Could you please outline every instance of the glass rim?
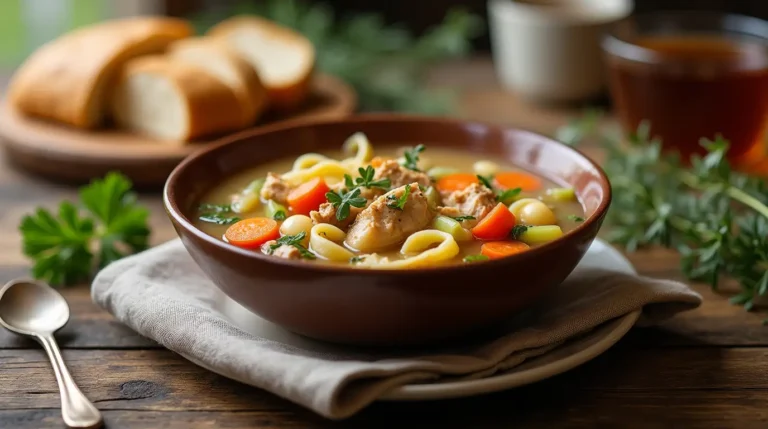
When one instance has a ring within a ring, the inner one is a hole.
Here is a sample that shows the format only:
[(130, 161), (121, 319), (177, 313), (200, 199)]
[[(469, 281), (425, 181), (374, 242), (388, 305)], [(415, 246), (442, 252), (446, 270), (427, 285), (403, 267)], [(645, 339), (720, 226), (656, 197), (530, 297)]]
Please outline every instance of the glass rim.
[(620, 35), (621, 30), (632, 23), (657, 21), (662, 19), (679, 24), (681, 28), (678, 34), (685, 34), (689, 32), (685, 29), (686, 23), (696, 19), (703, 20), (710, 20), (711, 30), (721, 34), (737, 34), (746, 35), (761, 40), (768, 45), (768, 20), (748, 15), (710, 10), (691, 11), (681, 10), (660, 11), (639, 13), (625, 18), (608, 27), (601, 40), (601, 47), (604, 52), (617, 57), (641, 63), (656, 64), (669, 61), (669, 58), (661, 56), (652, 49), (640, 46), (628, 40)]

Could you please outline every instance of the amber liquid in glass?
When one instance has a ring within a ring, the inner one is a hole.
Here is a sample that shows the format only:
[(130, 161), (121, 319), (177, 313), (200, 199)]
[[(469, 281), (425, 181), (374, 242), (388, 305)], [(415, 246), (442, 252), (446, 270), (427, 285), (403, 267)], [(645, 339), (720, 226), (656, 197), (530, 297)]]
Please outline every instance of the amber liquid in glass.
[(731, 40), (723, 36), (652, 36), (630, 41), (636, 45), (652, 50), (659, 60), (653, 64), (640, 63), (613, 57), (609, 62), (611, 88), (618, 113), (626, 129), (634, 130), (643, 119), (650, 121), (652, 133), (663, 139), (665, 148), (675, 149), (686, 157), (693, 153), (703, 153), (699, 142), (702, 137), (713, 139), (718, 133), (731, 142), (730, 159), (741, 159), (748, 153), (759, 149), (762, 155), (768, 124), (768, 68), (764, 63), (766, 45), (756, 42)]

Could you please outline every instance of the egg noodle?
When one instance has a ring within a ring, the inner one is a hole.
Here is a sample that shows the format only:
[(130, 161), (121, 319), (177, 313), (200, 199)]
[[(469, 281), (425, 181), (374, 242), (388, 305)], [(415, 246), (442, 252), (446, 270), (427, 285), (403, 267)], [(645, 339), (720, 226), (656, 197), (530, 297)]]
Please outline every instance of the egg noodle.
[[(416, 232), (410, 235), (401, 247), (400, 253), (404, 255), (414, 255), (403, 259), (392, 261), (385, 257), (381, 257), (377, 254), (365, 255), (361, 256), (362, 260), (358, 265), (362, 267), (389, 269), (413, 268), (429, 266), (442, 261), (446, 261), (452, 259), (461, 252), (459, 246), (451, 234), (436, 230), (431, 229)], [(436, 247), (429, 248), (436, 245)]]
[(358, 168), (366, 166), (373, 156), (373, 147), (365, 135), (361, 133), (355, 133), (346, 140), (343, 146), (344, 153), (350, 156), (342, 160), (336, 160), (317, 153), (308, 153), (300, 156), (294, 161), (292, 170), (282, 175), (282, 179), (294, 186), (310, 180), (316, 177), (321, 177), (330, 185), (341, 182), (345, 174), (355, 177)]

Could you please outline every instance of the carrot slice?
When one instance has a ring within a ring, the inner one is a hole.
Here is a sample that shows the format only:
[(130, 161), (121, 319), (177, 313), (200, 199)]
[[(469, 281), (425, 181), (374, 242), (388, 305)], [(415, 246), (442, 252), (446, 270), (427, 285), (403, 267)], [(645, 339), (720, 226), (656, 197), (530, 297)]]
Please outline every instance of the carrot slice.
[(484, 243), (481, 247), (481, 254), (486, 256), (491, 259), (497, 259), (513, 255), (529, 249), (528, 245), (520, 241), (493, 241)]
[(501, 240), (506, 238), (515, 225), (516, 221), (515, 217), (503, 203), (499, 203), (493, 210), (474, 227), (471, 231), (475, 238), (482, 240)]
[(257, 248), (268, 241), (280, 238), (279, 228), (277, 222), (272, 219), (264, 217), (256, 217), (242, 220), (230, 226), (225, 232), (224, 237), (227, 242), (240, 247), (252, 249)]
[(289, 193), (287, 200), (291, 209), (294, 213), (307, 215), (312, 211), (318, 209), (320, 205), (326, 202), (326, 194), (330, 189), (322, 178), (316, 177), (300, 185)]
[(436, 186), (438, 190), (451, 192), (464, 189), (474, 183), (480, 183), (476, 175), (467, 173), (455, 173), (443, 177), (437, 181)]
[(521, 188), (524, 191), (528, 192), (535, 191), (541, 188), (542, 186), (541, 180), (531, 174), (520, 172), (503, 172), (495, 175), (494, 178), (497, 185), (502, 188), (507, 189)]

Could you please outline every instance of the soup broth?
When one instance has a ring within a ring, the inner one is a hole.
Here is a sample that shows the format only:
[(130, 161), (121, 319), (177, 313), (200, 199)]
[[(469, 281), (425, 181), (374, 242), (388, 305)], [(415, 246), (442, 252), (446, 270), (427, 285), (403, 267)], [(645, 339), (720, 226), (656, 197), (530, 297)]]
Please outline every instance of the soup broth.
[[(245, 171), (218, 185), (203, 198), (195, 221), (197, 227), (216, 238), (277, 257), (305, 260), (309, 263), (330, 263), (372, 268), (411, 268), (444, 264), (472, 263), (512, 255), (555, 239), (583, 222), (584, 210), (572, 190), (505, 163), (499, 163), (474, 154), (427, 144), (422, 152), (394, 144), (377, 145), (375, 155), (365, 136), (357, 135), (361, 142), (356, 153), (305, 154), (297, 159), (285, 159)], [(250, 240), (248, 234), (254, 231), (258, 238)]]

